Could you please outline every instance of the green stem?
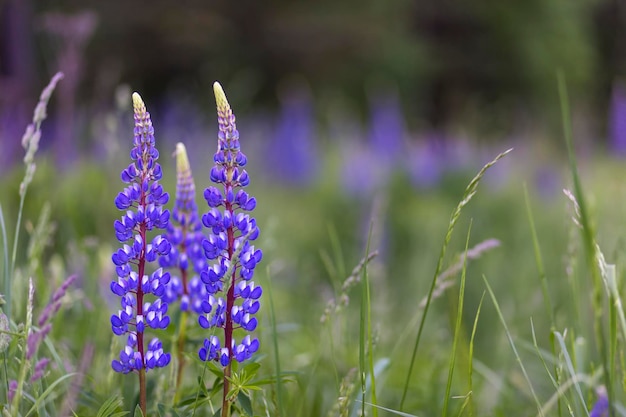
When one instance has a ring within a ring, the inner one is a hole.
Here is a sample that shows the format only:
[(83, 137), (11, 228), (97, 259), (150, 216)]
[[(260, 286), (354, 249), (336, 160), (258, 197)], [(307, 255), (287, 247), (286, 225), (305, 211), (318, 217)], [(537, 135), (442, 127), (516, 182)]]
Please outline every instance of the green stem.
[(25, 355), (26, 349), (23, 354), (22, 359), (18, 381), (18, 385), (15, 393), (13, 399), (11, 407), (11, 417), (18, 417), (19, 413), (19, 406), (21, 399), (23, 391), (23, 386), (26, 376), (27, 371), (29, 367), (27, 363), (31, 362), (26, 360)]
[(20, 197), (20, 202), (14, 237), (14, 241), (9, 278), (4, 280), (7, 284), (5, 289), (6, 293), (6, 314), (10, 323), (11, 315), (11, 281), (14, 274), (15, 268), (17, 249), (19, 238), (22, 215), (27, 187), (25, 187)]
[(183, 371), (185, 364), (185, 360), (183, 354), (184, 346), (186, 338), (186, 327), (188, 315), (188, 311), (183, 311), (180, 316), (179, 327), (179, 331), (177, 343), (177, 351), (178, 367), (176, 379), (176, 388), (174, 400), (174, 404), (178, 403), (181, 393), (181, 386)]

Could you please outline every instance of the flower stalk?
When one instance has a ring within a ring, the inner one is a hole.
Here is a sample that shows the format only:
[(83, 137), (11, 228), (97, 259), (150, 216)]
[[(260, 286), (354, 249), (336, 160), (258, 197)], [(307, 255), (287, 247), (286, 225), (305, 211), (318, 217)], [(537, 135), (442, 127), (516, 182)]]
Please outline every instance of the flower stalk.
[(171, 245), (171, 250), (169, 254), (160, 257), (159, 262), (161, 267), (170, 268), (172, 272), (171, 281), (167, 287), (165, 297), (168, 304), (180, 301), (180, 317), (176, 344), (176, 356), (178, 366), (176, 372), (176, 391), (174, 403), (178, 402), (180, 394), (180, 389), (185, 362), (183, 353), (185, 345), (187, 322), (190, 312), (200, 313), (202, 300), (207, 297), (207, 293), (199, 277), (199, 272), (206, 268), (207, 261), (202, 250), (202, 241), (204, 237), (195, 200), (195, 185), (186, 150), (184, 143), (178, 143), (175, 150), (177, 178), (176, 197), (172, 214), (172, 218), (167, 227), (167, 238)]
[[(259, 341), (248, 334), (257, 328), (257, 320), (253, 315), (259, 311), (262, 288), (252, 281), (255, 267), (262, 258), (262, 252), (249, 243), (259, 236), (256, 220), (248, 215), (256, 206), (256, 199), (248, 195), (243, 188), (249, 184), (249, 176), (244, 168), (248, 160), (241, 151), (235, 117), (220, 84), (216, 82), (214, 86), (219, 125), (218, 146), (213, 159), (215, 164), (210, 173), (210, 180), (220, 187), (210, 186), (203, 193), (210, 210), (202, 216), (202, 223), (211, 233), (202, 243), (206, 258), (212, 263), (199, 275), (209, 295), (202, 305), (202, 313), (198, 320), (203, 329), (223, 328), (223, 346), (219, 337), (213, 335), (206, 339), (198, 354), (202, 361), (218, 361), (224, 369), (222, 417), (229, 417), (232, 400), (229, 396), (233, 360), (240, 362), (250, 359), (259, 347)], [(245, 334), (240, 343), (236, 343), (235, 334), (238, 330)]]
[(121, 174), (121, 180), (128, 185), (115, 199), (115, 206), (125, 213), (120, 220), (115, 221), (114, 226), (117, 240), (124, 245), (114, 253), (112, 257), (118, 279), (110, 284), (111, 291), (121, 298), (121, 309), (111, 317), (112, 330), (115, 335), (127, 337), (126, 345), (117, 359), (112, 361), (113, 370), (124, 374), (133, 372), (139, 375), (139, 404), (143, 414), (147, 416), (146, 373), (149, 369), (168, 366), (171, 354), (163, 352), (162, 343), (155, 337), (146, 346), (145, 333), (148, 328), (165, 329), (171, 321), (167, 315), (168, 304), (163, 298), (171, 276), (161, 268), (147, 275), (147, 265), (171, 251), (171, 244), (159, 233), (148, 244), (150, 231), (167, 228), (170, 214), (164, 207), (169, 198), (158, 182), (162, 177), (161, 167), (157, 162), (159, 154), (155, 146), (154, 131), (150, 116), (139, 94), (132, 95), (135, 122), (133, 147), (130, 154), (133, 161)]

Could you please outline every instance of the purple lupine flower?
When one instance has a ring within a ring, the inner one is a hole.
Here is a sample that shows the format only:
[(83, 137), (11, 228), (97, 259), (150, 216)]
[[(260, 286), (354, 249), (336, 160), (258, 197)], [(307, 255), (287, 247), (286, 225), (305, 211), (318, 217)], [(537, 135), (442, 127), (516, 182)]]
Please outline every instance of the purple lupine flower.
[(8, 399), (10, 403), (13, 399), (13, 397), (14, 397), (18, 387), (18, 383), (17, 380), (10, 380), (9, 382)]
[(201, 279), (210, 295), (202, 304), (203, 313), (199, 318), (199, 324), (204, 328), (224, 328), (224, 344), (215, 336), (205, 339), (203, 347), (198, 351), (201, 360), (215, 360), (225, 367), (229, 365), (233, 358), (239, 362), (249, 359), (258, 349), (259, 341), (247, 335), (238, 345), (233, 337), (233, 329), (240, 329), (250, 333), (257, 327), (257, 319), (253, 316), (259, 309), (262, 289), (252, 281), (255, 267), (262, 259), (262, 252), (249, 243), (260, 235), (255, 219), (248, 214), (256, 208), (256, 199), (248, 195), (243, 188), (249, 184), (249, 176), (244, 168), (248, 159), (240, 150), (239, 135), (235, 122), (235, 118), (220, 83), (215, 82), (214, 87), (217, 107), (219, 128), (217, 151), (214, 156), (215, 165), (211, 170), (210, 179), (221, 188), (211, 186), (205, 190), (204, 196), (210, 209), (202, 218), (202, 222), (211, 234), (202, 243), (205, 255), (213, 263), (201, 272)]
[(275, 130), (273, 143), (267, 148), (269, 152), (267, 159), (271, 165), (267, 169), (274, 174), (275, 180), (292, 185), (303, 185), (310, 184), (316, 176), (318, 165), (318, 158), (315, 140), (314, 115), (309, 91), (304, 84), (296, 84), (280, 96), (282, 106)]
[(622, 83), (616, 82), (613, 87), (610, 107), (609, 112), (609, 135), (611, 151), (616, 154), (622, 156), (626, 155), (626, 88)]
[(45, 370), (47, 366), (50, 361), (48, 358), (42, 358), (36, 363), (31, 377), (30, 380), (31, 383), (36, 381), (42, 378), (44, 374)]
[[(115, 221), (114, 227), (117, 238), (124, 245), (111, 256), (119, 279), (110, 283), (110, 290), (121, 298), (121, 309), (110, 318), (113, 333), (120, 336), (127, 335), (126, 345), (120, 353), (119, 360), (112, 360), (112, 368), (117, 372), (125, 373), (165, 366), (170, 362), (170, 353), (164, 353), (160, 341), (154, 338), (145, 349), (144, 334), (147, 328), (164, 329), (169, 323), (167, 312), (167, 303), (162, 299), (170, 279), (170, 274), (161, 268), (149, 274), (146, 270), (147, 263), (155, 261), (157, 257), (169, 254), (172, 246), (160, 233), (149, 240), (148, 233), (155, 229), (165, 229), (168, 224), (170, 212), (162, 206), (168, 202), (169, 197), (158, 182), (162, 176), (161, 168), (157, 161), (159, 154), (155, 146), (154, 132), (150, 116), (139, 94), (133, 93), (133, 101), (135, 126), (134, 131), (134, 145), (130, 154), (133, 161), (121, 174), (121, 180), (128, 185), (115, 199), (115, 204), (118, 209), (125, 212), (121, 219)], [(151, 293), (156, 298), (152, 303), (144, 298)]]
[(392, 90), (388, 90), (383, 93), (373, 94), (370, 101), (371, 117), (369, 136), (370, 149), (374, 154), (377, 160), (388, 170), (392, 170), (398, 166), (399, 160), (403, 155), (406, 132), (405, 122), (399, 98)]
[(609, 413), (609, 402), (605, 386), (600, 386), (597, 390), (598, 399), (596, 401), (592, 409), (589, 414), (589, 417), (608, 417)]
[(438, 143), (440, 134), (436, 133), (431, 133), (417, 141), (409, 148), (408, 155), (408, 165), (407, 170), (411, 180), (414, 185), (419, 188), (433, 188), (440, 180), (442, 176), (445, 163), (442, 145)]
[[(205, 237), (202, 232), (202, 228), (195, 199), (195, 186), (185, 146), (181, 143), (177, 143), (176, 150), (177, 184), (176, 197), (172, 217), (167, 227), (167, 239), (171, 244), (171, 249), (169, 253), (159, 258), (159, 264), (165, 268), (172, 268), (180, 271), (180, 277), (173, 274), (166, 288), (162, 299), (169, 304), (180, 299), (182, 311), (192, 310), (199, 315), (202, 311), (202, 301), (207, 298), (208, 294), (198, 275), (208, 266), (202, 247), (202, 242)], [(193, 276), (188, 276), (191, 270)]]

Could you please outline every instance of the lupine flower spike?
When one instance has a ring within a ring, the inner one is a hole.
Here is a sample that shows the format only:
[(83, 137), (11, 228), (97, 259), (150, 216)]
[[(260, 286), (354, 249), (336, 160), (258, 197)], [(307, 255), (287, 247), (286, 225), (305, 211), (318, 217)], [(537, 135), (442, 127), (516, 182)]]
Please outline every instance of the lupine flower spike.
[[(202, 302), (208, 295), (204, 285), (201, 281), (199, 275), (207, 266), (207, 261), (202, 248), (202, 242), (204, 237), (196, 203), (195, 186), (185, 146), (178, 142), (175, 153), (176, 157), (177, 179), (176, 197), (171, 219), (167, 227), (167, 239), (171, 245), (171, 251), (166, 255), (159, 258), (160, 265), (165, 268), (170, 268), (172, 275), (171, 279), (162, 298), (169, 304), (180, 300), (180, 309), (182, 313), (177, 327), (178, 333), (177, 353), (178, 363), (176, 386), (180, 387), (184, 365), (183, 351), (186, 335), (187, 320), (189, 309), (199, 315), (202, 311)], [(181, 391), (176, 390), (177, 396)]]
[[(181, 303), (180, 307), (182, 311), (192, 311), (199, 314), (202, 310), (201, 306), (202, 302), (207, 296), (206, 290), (199, 277), (199, 273), (205, 270), (208, 264), (202, 248), (202, 242), (205, 237), (202, 232), (202, 228), (195, 199), (196, 195), (194, 181), (184, 143), (178, 143), (175, 152), (176, 158), (177, 180), (176, 197), (171, 219), (167, 227), (167, 238), (171, 245), (171, 252), (159, 258), (160, 266), (177, 270), (172, 276), (163, 298), (168, 304), (180, 299)], [(190, 276), (194, 271), (198, 273)]]
[(170, 361), (170, 353), (164, 353), (161, 342), (155, 337), (146, 346), (144, 335), (148, 328), (165, 329), (168, 325), (167, 304), (162, 298), (171, 275), (160, 268), (149, 274), (146, 267), (160, 256), (169, 254), (172, 246), (161, 234), (157, 234), (149, 241), (148, 233), (156, 229), (166, 229), (169, 219), (169, 211), (163, 207), (169, 198), (159, 183), (163, 172), (157, 161), (159, 154), (155, 146), (154, 131), (150, 117), (139, 94), (132, 95), (134, 112), (134, 141), (130, 156), (133, 161), (121, 174), (121, 179), (127, 186), (115, 199), (116, 208), (126, 213), (114, 225), (116, 237), (124, 245), (113, 254), (112, 260), (115, 265), (118, 279), (110, 284), (111, 291), (121, 298), (121, 309), (111, 317), (112, 330), (115, 335), (126, 336), (126, 344), (118, 359), (112, 361), (112, 368), (117, 372), (123, 373), (138, 372), (140, 382), (140, 407), (146, 416), (146, 397), (145, 372), (150, 369), (167, 366)]
[(216, 360), (225, 368), (223, 413), (228, 408), (226, 402), (232, 359), (242, 362), (250, 358), (259, 348), (259, 341), (247, 334), (237, 343), (233, 334), (233, 330), (240, 329), (247, 333), (252, 332), (257, 327), (257, 319), (253, 316), (259, 309), (262, 289), (252, 281), (255, 267), (262, 258), (262, 252), (249, 243), (259, 236), (256, 220), (248, 215), (256, 206), (256, 200), (243, 190), (249, 183), (248, 173), (243, 168), (247, 162), (246, 156), (240, 151), (239, 135), (235, 122), (235, 118), (220, 83), (215, 82), (214, 89), (217, 107), (219, 129), (217, 150), (213, 158), (215, 164), (210, 173), (210, 180), (220, 187), (210, 186), (204, 192), (204, 197), (210, 209), (202, 218), (202, 223), (210, 232), (209, 237), (203, 241), (204, 254), (213, 263), (200, 274), (209, 296), (202, 304), (203, 313), (199, 318), (199, 324), (205, 329), (220, 328), (224, 330), (224, 341), (214, 335), (206, 339), (198, 354), (202, 361)]

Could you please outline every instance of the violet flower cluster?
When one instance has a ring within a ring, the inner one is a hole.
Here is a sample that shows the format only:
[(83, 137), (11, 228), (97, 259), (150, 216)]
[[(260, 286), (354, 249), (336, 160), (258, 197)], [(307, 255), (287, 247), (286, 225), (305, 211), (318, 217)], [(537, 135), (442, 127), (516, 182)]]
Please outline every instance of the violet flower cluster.
[[(146, 348), (144, 344), (144, 334), (147, 329), (166, 329), (170, 320), (167, 314), (168, 304), (162, 299), (171, 275), (160, 268), (151, 273), (147, 273), (147, 266), (159, 257), (170, 253), (171, 245), (161, 234), (157, 234), (148, 243), (148, 232), (167, 227), (170, 214), (164, 207), (169, 198), (159, 183), (163, 172), (157, 161), (159, 154), (155, 146), (154, 131), (150, 116), (139, 94), (133, 93), (134, 123), (134, 143), (130, 155), (133, 161), (121, 174), (121, 179), (127, 186), (115, 199), (116, 208), (126, 213), (114, 225), (116, 237), (124, 245), (113, 254), (112, 260), (115, 265), (118, 279), (112, 282), (110, 286), (112, 292), (121, 298), (121, 309), (111, 317), (112, 330), (115, 335), (127, 337), (126, 345), (120, 353), (119, 360), (112, 360), (112, 368), (117, 372), (125, 373), (166, 366), (170, 361), (170, 353), (164, 353), (161, 342), (156, 338), (152, 339)], [(152, 302), (146, 301), (145, 297), (150, 294), (157, 298)]]
[(257, 327), (257, 320), (253, 315), (259, 311), (262, 288), (253, 282), (254, 269), (262, 257), (262, 252), (249, 243), (259, 236), (256, 220), (248, 215), (256, 206), (256, 199), (243, 190), (249, 183), (249, 176), (244, 167), (248, 161), (240, 149), (239, 135), (235, 122), (235, 118), (220, 83), (215, 82), (214, 87), (217, 107), (219, 128), (217, 151), (214, 156), (215, 164), (210, 173), (210, 180), (220, 187), (210, 186), (203, 193), (210, 210), (202, 216), (202, 223), (210, 232), (209, 237), (201, 243), (206, 257), (213, 262), (200, 274), (209, 296), (202, 304), (202, 314), (199, 318), (199, 324), (204, 328), (224, 328), (224, 343), (215, 335), (206, 339), (198, 355), (202, 361), (215, 360), (225, 367), (234, 359), (240, 363), (248, 359), (259, 349), (259, 341), (247, 334), (237, 343), (232, 332), (240, 328), (246, 333), (252, 332)]
[(176, 149), (176, 158), (177, 180), (176, 197), (171, 219), (167, 227), (167, 239), (171, 245), (171, 251), (158, 259), (161, 267), (180, 271), (180, 276), (173, 274), (167, 287), (162, 299), (169, 304), (180, 299), (180, 311), (192, 311), (198, 314), (202, 312), (202, 301), (206, 299), (208, 295), (204, 285), (199, 278), (199, 273), (207, 267), (208, 263), (202, 248), (202, 242), (205, 237), (202, 232), (202, 228), (195, 199), (195, 186), (186, 150), (184, 144), (178, 143)]

